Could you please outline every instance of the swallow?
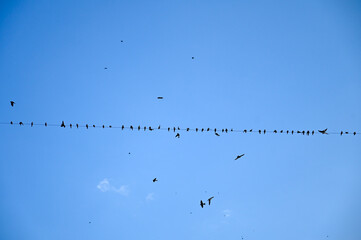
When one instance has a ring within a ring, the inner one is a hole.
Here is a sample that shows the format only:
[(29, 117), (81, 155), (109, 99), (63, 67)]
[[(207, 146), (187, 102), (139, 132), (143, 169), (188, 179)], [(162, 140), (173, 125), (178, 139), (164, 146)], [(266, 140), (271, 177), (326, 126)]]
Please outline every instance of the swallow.
[(204, 128), (203, 129), (202, 127), (201, 132), (204, 132)]
[(168, 131), (170, 131), (170, 128), (168, 126)]
[(109, 128), (112, 128), (112, 125), (109, 125)]
[(174, 133), (176, 129), (174, 126), (173, 129)]
[(153, 181), (154, 182), (158, 181), (157, 178), (154, 178)]
[(277, 133), (277, 130), (272, 131), (275, 133)]
[(123, 40), (120, 41), (123, 43)]
[(196, 132), (198, 132), (198, 128), (196, 128)]
[(228, 133), (228, 129), (226, 127), (225, 132)]
[(72, 128), (72, 124), (68, 125), (71, 127), (69, 128)]
[(310, 133), (309, 129), (306, 134), (307, 134), (308, 137)]
[(283, 133), (283, 130), (281, 130), (280, 133)]
[(208, 199), (209, 205), (211, 205), (211, 200), (215, 197), (213, 196)]
[(207, 204), (203, 203), (202, 199), (200, 202), (200, 205), (203, 209), (204, 205), (205, 205)]
[(79, 128), (79, 126), (80, 125), (76, 124), (76, 127)]
[(257, 131), (260, 133), (258, 134), (261, 134), (261, 130)]
[(133, 126), (131, 124), (130, 129), (133, 130)]
[(314, 129), (312, 132), (312, 135), (314, 135)]
[(210, 131), (210, 128), (207, 128), (207, 131)]
[(216, 136), (220, 136), (216, 131), (215, 134)]
[(233, 132), (233, 128), (229, 131)]
[(292, 136), (294, 134), (294, 130), (292, 130), (291, 134), (292, 132)]
[(13, 123), (11, 120), (10, 124), (12, 125)]
[(243, 130), (243, 133), (247, 133), (247, 130)]
[(178, 130), (180, 130), (180, 127), (177, 127)]
[(121, 129), (123, 130), (124, 129), (124, 125), (122, 125)]
[(187, 128), (186, 131), (189, 131), (191, 129)]
[(302, 132), (303, 136), (305, 133), (304, 129)]
[(320, 132), (322, 134), (329, 134), (325, 132), (327, 131), (327, 128), (323, 130), (318, 130), (318, 132)]
[(343, 135), (343, 131), (341, 131), (340, 133), (341, 137)]
[(350, 133), (346, 131), (345, 134), (349, 134)]
[(234, 159), (237, 160), (244, 156), (246, 154), (240, 154), (242, 155), (239, 155)]
[(224, 129), (222, 129), (221, 131), (223, 134), (224, 130)]
[(141, 128), (140, 125), (139, 127), (138, 125), (138, 132)]
[(10, 101), (11, 107), (14, 107), (15, 102), (14, 101)]
[(62, 121), (61, 126), (62, 127), (64, 127), (65, 129), (65, 125), (64, 121)]
[(146, 127), (142, 128), (145, 130), (143, 131), (146, 131)]
[(175, 137), (178, 138), (180, 138), (180, 134), (178, 132)]
[(356, 135), (356, 132), (353, 132), (353, 135)]
[(34, 124), (32, 123), (34, 122), (31, 122), (31, 126), (32, 128)]
[(159, 125), (158, 128), (158, 130), (162, 127)]
[(47, 127), (47, 123), (45, 122), (44, 126), (45, 124), (45, 127)]
[(289, 130), (287, 130), (286, 132), (288, 135), (289, 131)]
[(153, 130), (150, 126), (149, 129), (151, 131), (153, 131), (154, 130), (154, 128)]
[(263, 133), (265, 134), (266, 133), (266, 129), (264, 129)]
[(97, 127), (94, 125), (93, 125), (92, 124), (93, 128)]
[(215, 132), (218, 130), (215, 128), (214, 131)]
[(87, 123), (86, 126), (87, 130), (89, 126), (88, 125)]
[(23, 122), (19, 122), (20, 127), (22, 125), (24, 125)]

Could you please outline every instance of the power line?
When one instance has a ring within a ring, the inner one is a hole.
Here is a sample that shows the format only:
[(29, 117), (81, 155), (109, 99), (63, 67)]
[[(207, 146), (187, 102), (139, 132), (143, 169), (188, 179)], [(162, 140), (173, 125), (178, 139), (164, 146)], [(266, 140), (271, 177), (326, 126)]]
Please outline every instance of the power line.
[(322, 130), (276, 130), (256, 129), (258, 130), (251, 129), (247, 129), (241, 130), (230, 128), (191, 128), (169, 127), (161, 127), (159, 124), (157, 127), (134, 125), (124, 126), (126, 125), (103, 125), (70, 123), (66, 125), (63, 120), (61, 124), (48, 123), (46, 122), (43, 123), (25, 122), (20, 121), (18, 122), (9, 121), (11, 122), (0, 122), (1, 125), (28, 126), (32, 127), (36, 126), (49, 127), (58, 127), (76, 129), (81, 128), (92, 129), (90, 128), (115, 129), (137, 131), (155, 131), (159, 130), (163, 131), (174, 132), (184, 131), (189, 132), (198, 132), (202, 133), (211, 132), (219, 134), (221, 133), (226, 134), (231, 133), (254, 134), (264, 135), (267, 134), (276, 134), (297, 135), (301, 135), (310, 136), (318, 134), (327, 135), (333, 135), (337, 134), (341, 136), (344, 135), (357, 135), (361, 132), (351, 131), (342, 131), (336, 132), (334, 131), (330, 132)]

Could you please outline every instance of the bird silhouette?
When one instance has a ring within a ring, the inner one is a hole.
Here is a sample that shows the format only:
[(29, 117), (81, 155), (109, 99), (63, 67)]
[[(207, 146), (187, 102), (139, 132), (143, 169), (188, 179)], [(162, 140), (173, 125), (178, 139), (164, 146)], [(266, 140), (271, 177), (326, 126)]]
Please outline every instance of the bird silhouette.
[(261, 134), (261, 130), (257, 131), (260, 133), (258, 134)]
[(348, 130), (347, 132), (346, 130), (345, 134), (349, 134)]
[(253, 130), (254, 129), (250, 129), (249, 132), (252, 132)]
[(106, 70), (109, 68), (105, 67), (103, 68)]
[(343, 135), (343, 131), (341, 131), (340, 133), (341, 137)]
[(198, 132), (198, 128), (196, 128), (196, 132)]
[(194, 57), (191, 58), (194, 59)]
[(202, 202), (204, 201), (201, 200), (200, 202), (200, 206), (203, 208), (206, 204)]
[(47, 123), (45, 122), (44, 126), (45, 124), (45, 127), (47, 127)]
[(294, 134), (294, 130), (292, 130), (291, 134), (292, 132), (292, 136)]
[(312, 132), (312, 135), (314, 135), (314, 129)]
[(157, 97), (157, 99), (161, 99), (160, 100), (164, 98), (162, 97)]
[(24, 125), (23, 122), (19, 122), (19, 124), (20, 126)]
[(154, 182), (158, 181), (157, 178), (154, 178), (153, 181)]
[(92, 124), (93, 128), (97, 127), (94, 125), (93, 125)]
[(10, 101), (11, 106), (14, 107), (15, 102), (14, 101)]
[(151, 131), (153, 131), (154, 130), (154, 128), (153, 130), (150, 126), (149, 129)]
[(266, 133), (266, 129), (264, 129), (263, 133), (264, 131), (264, 135)]
[(76, 127), (79, 128), (79, 126), (80, 125), (76, 124)]
[(289, 130), (287, 130), (286, 132), (288, 135), (289, 131)]
[(145, 130), (143, 131), (146, 131), (146, 127), (142, 128)]
[(247, 133), (247, 130), (243, 130), (243, 133)]
[(124, 125), (122, 125), (121, 127), (122, 131), (124, 129)]
[(210, 131), (210, 128), (207, 128), (207, 131)]
[(173, 129), (174, 133), (176, 129), (174, 126)]
[(225, 132), (228, 133), (228, 129), (226, 127)]
[[(68, 125), (71, 127), (69, 128), (72, 128), (72, 124)], [(103, 126), (104, 126), (104, 125), (103, 124)]]
[(237, 160), (244, 156), (246, 154), (240, 154), (242, 155), (239, 155), (234, 159)]
[(12, 125), (13, 123), (11, 120), (10, 124)]
[(211, 200), (215, 197), (213, 196), (208, 199), (209, 205), (211, 205)]
[(88, 125), (87, 123), (86, 126), (87, 130), (89, 126)]
[(215, 132), (218, 130), (215, 128), (214, 131)]
[(329, 134), (325, 131), (327, 131), (327, 128), (323, 130), (318, 130), (318, 132), (320, 132), (322, 134)]
[(109, 125), (109, 128), (112, 128), (112, 125)]
[(220, 136), (216, 131), (215, 134), (216, 136)]
[(224, 129), (222, 129), (221, 131), (223, 134), (224, 130)]
[(131, 124), (130, 129), (133, 130), (133, 126)]
[(170, 130), (169, 126), (167, 130), (170, 131)]
[(302, 132), (301, 131), (297, 131), (298, 134)]
[(138, 125), (138, 132), (141, 128), (140, 125), (139, 127)]
[(356, 132), (353, 132), (353, 135), (356, 135)]
[(162, 127), (159, 125), (158, 128), (159, 129)]
[(123, 40), (120, 41), (123, 43)]
[(204, 128), (202, 128), (201, 131), (202, 133), (204, 130)]
[(281, 130), (280, 133), (283, 133), (283, 130)]
[(277, 130), (272, 131), (275, 133), (277, 133)]
[(189, 131), (191, 129), (187, 128), (186, 131)]
[(309, 129), (306, 134), (309, 135), (310, 133)]
[(31, 126), (32, 128), (34, 124), (32, 123), (34, 122), (31, 122)]
[(302, 132), (303, 136), (305, 133), (304, 129)]
[(180, 138), (180, 134), (178, 132), (175, 137), (178, 138)]
[(65, 124), (64, 121), (62, 121), (61, 126), (61, 127), (65, 128)]
[(180, 127), (177, 127), (178, 130), (180, 130)]

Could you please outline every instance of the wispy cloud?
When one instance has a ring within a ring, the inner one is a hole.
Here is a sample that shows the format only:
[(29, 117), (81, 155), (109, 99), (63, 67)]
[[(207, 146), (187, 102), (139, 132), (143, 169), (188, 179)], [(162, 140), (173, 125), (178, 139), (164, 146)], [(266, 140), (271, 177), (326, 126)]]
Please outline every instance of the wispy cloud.
[(125, 196), (127, 196), (129, 193), (128, 187), (125, 185), (123, 185), (118, 188), (117, 188), (110, 184), (109, 180), (106, 178), (99, 182), (99, 184), (97, 186), (98, 189), (103, 192), (109, 192), (107, 191), (114, 192), (115, 192)]
[(226, 210), (223, 210), (224, 217), (230, 217), (231, 215), (231, 211), (228, 209), (224, 209)]
[(154, 193), (150, 193), (146, 196), (146, 200), (148, 201), (150, 201), (154, 200)]

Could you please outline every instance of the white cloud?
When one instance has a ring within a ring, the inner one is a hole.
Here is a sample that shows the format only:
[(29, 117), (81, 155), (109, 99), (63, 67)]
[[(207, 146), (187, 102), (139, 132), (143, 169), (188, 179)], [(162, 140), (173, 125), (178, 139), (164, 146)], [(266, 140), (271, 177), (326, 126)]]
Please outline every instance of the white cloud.
[(127, 196), (129, 193), (128, 187), (125, 185), (123, 185), (118, 188), (112, 186), (107, 178), (106, 178), (99, 182), (99, 184), (97, 186), (98, 189), (103, 192), (107, 192), (109, 191), (116, 192), (122, 195)]
[(148, 201), (150, 201), (154, 200), (154, 193), (150, 193), (146, 196), (146, 200)]
[(230, 217), (231, 215), (231, 211), (228, 209), (224, 210), (223, 211), (224, 217)]

